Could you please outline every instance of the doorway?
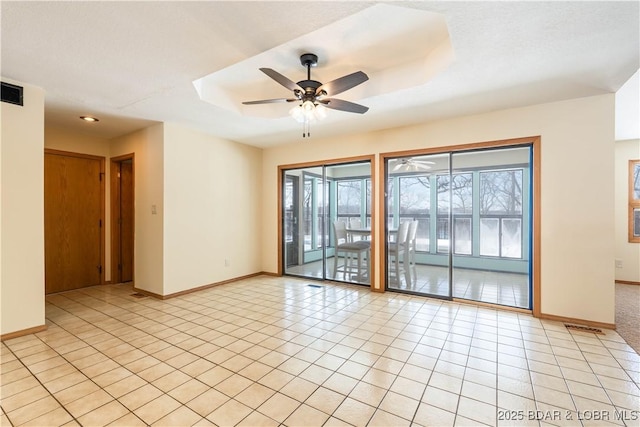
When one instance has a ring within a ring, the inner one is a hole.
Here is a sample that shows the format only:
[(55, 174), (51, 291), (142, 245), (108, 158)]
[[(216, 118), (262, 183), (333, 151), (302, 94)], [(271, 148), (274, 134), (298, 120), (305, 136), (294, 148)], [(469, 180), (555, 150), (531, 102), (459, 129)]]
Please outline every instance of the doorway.
[(528, 310), (532, 310), (533, 268), (533, 143), (500, 146), (478, 147), (441, 152), (423, 152), (400, 153), (386, 157), (386, 225), (387, 274), (386, 289), (395, 291), (451, 299), (470, 300)]
[(284, 166), (280, 167), (281, 223), (282, 231), (281, 238), (280, 265), (285, 274), (310, 278), (339, 281), (364, 285), (371, 285), (372, 261), (371, 229), (372, 225), (372, 189), (371, 157), (315, 164)]
[(44, 157), (45, 274), (45, 290), (46, 294), (92, 286), (104, 283), (104, 202), (105, 198), (104, 167), (105, 161), (103, 157), (46, 149)]
[(111, 283), (123, 283), (133, 281), (134, 277), (134, 182), (134, 154), (111, 158), (111, 257)]

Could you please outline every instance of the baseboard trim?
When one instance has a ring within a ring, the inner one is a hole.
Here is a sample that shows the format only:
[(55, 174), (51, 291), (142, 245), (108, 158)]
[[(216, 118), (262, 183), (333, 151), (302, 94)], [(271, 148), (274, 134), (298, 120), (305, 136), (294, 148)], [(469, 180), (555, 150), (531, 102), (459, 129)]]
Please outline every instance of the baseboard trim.
[(44, 331), (48, 328), (46, 324), (29, 328), (13, 332), (0, 335), (0, 341), (8, 340)]
[(615, 323), (609, 323), (599, 322), (582, 319), (560, 316), (549, 314), (544, 313), (540, 313), (539, 317), (540, 319), (551, 320), (561, 322), (587, 326), (596, 328), (600, 328), (613, 330), (617, 329)]
[(640, 282), (633, 281), (619, 280), (615, 280), (615, 283), (621, 284), (634, 285), (640, 285)]
[(262, 271), (256, 275), (262, 275), (274, 277), (282, 277), (282, 275), (277, 273), (271, 272)]
[(259, 272), (226, 280), (205, 285), (166, 295), (159, 294), (135, 287), (133, 288), (136, 292), (159, 299), (164, 300), (173, 298), (185, 295), (204, 290), (214, 287), (247, 279), (263, 275), (271, 276), (274, 273)]

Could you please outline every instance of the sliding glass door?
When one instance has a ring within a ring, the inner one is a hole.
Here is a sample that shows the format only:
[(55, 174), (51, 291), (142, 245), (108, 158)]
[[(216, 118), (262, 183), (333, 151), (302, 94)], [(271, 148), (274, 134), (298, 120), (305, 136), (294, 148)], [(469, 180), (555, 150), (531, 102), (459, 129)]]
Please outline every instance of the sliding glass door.
[(320, 279), (326, 279), (366, 285), (370, 284), (371, 212), (371, 161), (363, 161), (283, 170), (282, 184), (283, 204), (282, 209), (283, 231), (283, 266), (285, 274)]
[(459, 298), (523, 308), (531, 308), (531, 198), (531, 146), (526, 146), (443, 153), (408, 157), (388, 158), (386, 166), (387, 266), (387, 289), (446, 298)]
[[(387, 249), (387, 288), (443, 297), (451, 297), (451, 284), (449, 278), (449, 213), (448, 208), (450, 159), (448, 154), (436, 154), (392, 159), (387, 162), (387, 222), (386, 235)], [(421, 266), (430, 265), (428, 270)]]

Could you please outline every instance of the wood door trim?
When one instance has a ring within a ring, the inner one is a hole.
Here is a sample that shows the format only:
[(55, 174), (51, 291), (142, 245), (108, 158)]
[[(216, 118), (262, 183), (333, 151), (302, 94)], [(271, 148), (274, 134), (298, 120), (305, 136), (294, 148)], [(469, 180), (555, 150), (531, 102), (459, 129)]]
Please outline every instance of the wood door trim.
[[(111, 250), (111, 283), (120, 283), (121, 279), (121, 274), (117, 267), (117, 260), (119, 259), (120, 251), (119, 238), (120, 240), (120, 226), (118, 222), (119, 213), (118, 208), (120, 201), (120, 192), (117, 177), (117, 164), (127, 160), (132, 160), (132, 196), (134, 201), (135, 199), (135, 153), (131, 153), (110, 158), (110, 187), (111, 191), (110, 198)], [(135, 234), (135, 202), (132, 206), (132, 215), (134, 219), (133, 223), (132, 238)], [(135, 278), (135, 250), (132, 269)]]
[(69, 157), (73, 157), (91, 159), (100, 160), (105, 161), (105, 156), (100, 156), (82, 153), (71, 152), (53, 149), (45, 148), (44, 150), (45, 154), (55, 155), (59, 155)]
[(101, 223), (100, 232), (100, 261), (102, 268), (100, 271), (100, 284), (106, 284), (105, 277), (106, 272), (105, 257), (106, 250), (105, 246), (106, 238), (105, 228), (106, 230), (105, 212), (106, 208), (105, 177), (105, 158), (106, 157), (81, 153), (45, 148), (43, 154), (56, 155), (70, 157), (98, 160), (100, 165), (100, 219)]

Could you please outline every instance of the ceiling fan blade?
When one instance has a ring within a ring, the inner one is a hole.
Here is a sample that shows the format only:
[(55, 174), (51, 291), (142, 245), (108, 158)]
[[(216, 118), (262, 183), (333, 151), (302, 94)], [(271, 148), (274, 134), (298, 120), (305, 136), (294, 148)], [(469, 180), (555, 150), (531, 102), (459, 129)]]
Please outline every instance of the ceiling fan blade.
[(246, 105), (263, 104), (274, 103), (287, 102), (291, 102), (298, 101), (298, 99), (296, 98), (278, 98), (276, 99), (270, 99), (251, 101), (242, 102), (242, 104)]
[(363, 114), (369, 110), (369, 107), (343, 100), (339, 99), (332, 98), (328, 99), (319, 100), (316, 102), (320, 102), (328, 108), (349, 112)]
[(283, 86), (293, 91), (298, 90), (303, 90), (299, 85), (294, 82), (283, 75), (272, 69), (268, 68), (260, 68), (260, 72), (261, 71), (274, 80)]
[(319, 95), (324, 91), (329, 96), (333, 96), (343, 92), (356, 86), (368, 80), (368, 76), (362, 71), (358, 71), (324, 84), (317, 89), (316, 93)]
[(419, 163), (415, 163), (412, 165), (416, 170), (421, 171), (426, 171), (431, 169), (431, 166), (425, 164)]

